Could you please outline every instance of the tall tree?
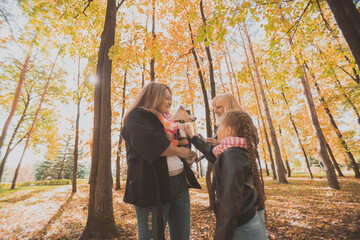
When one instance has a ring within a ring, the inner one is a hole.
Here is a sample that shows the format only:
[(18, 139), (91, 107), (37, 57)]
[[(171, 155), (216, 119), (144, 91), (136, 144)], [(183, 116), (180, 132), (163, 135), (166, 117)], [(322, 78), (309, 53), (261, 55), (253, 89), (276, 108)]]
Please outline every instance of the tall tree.
[(265, 109), (266, 118), (268, 123), (270, 134), (274, 149), (276, 163), (279, 180), (280, 183), (288, 183), (288, 182), (285, 175), (285, 169), (283, 164), (279, 145), (277, 139), (271, 116), (269, 108), (267, 102), (259, 71), (257, 65), (256, 60), (251, 41), (250, 36), (249, 36), (245, 22), (243, 22), (243, 28), (246, 38), (248, 42), (248, 45), (252, 59), (253, 66), (255, 70), (255, 74), (259, 89), (261, 98), (263, 103), (264, 111)]
[(25, 80), (26, 74), (27, 73), (33, 47), (34, 40), (37, 38), (35, 37), (30, 47), (29, 51), (26, 55), (26, 57), (21, 69), (19, 80), (14, 94), (14, 98), (10, 112), (4, 124), (0, 138), (0, 154), (1, 152), (1, 148), (2, 148), (7, 131), (13, 117), (16, 111), (18, 104), (22, 87)]
[(123, 0), (116, 6), (116, 0), (108, 0), (107, 3), (105, 21), (101, 38), (100, 46), (98, 54), (98, 60), (96, 70), (97, 81), (95, 86), (94, 107), (94, 122), (91, 165), (90, 180), (90, 188), (87, 223), (80, 239), (104, 239), (116, 237), (120, 234), (116, 227), (113, 211), (112, 189), (111, 160), (111, 85), (112, 61), (109, 57), (109, 50), (114, 44), (116, 24), (116, 16), (118, 8), (123, 4)]
[(251, 70), (250, 61), (247, 51), (246, 46), (240, 28), (238, 24), (240, 36), (241, 38), (244, 51), (245, 54), (247, 67), (249, 71), (255, 97), (258, 114), (258, 117), (261, 121), (265, 139), (269, 155), (271, 165), (273, 181), (274, 180), (278, 179), (277, 178), (276, 170), (273, 158), (272, 151), (268, 135), (266, 128), (266, 124), (264, 118), (262, 114), (261, 107), (257, 91), (255, 82), (254, 77)]
[(301, 139), (300, 138), (299, 132), (296, 125), (291, 112), (287, 98), (286, 98), (284, 86), (282, 86), (281, 93), (281, 94), (286, 105), (288, 111), (288, 115), (290, 119), (291, 123), (293, 127), (301, 149), (304, 157), (305, 162), (309, 175), (310, 178), (313, 179), (313, 177), (309, 163), (308, 157)]
[[(190, 33), (191, 41), (192, 44), (191, 51), (193, 55), (196, 65), (203, 95), (203, 97), (205, 108), (206, 125), (207, 137), (212, 137), (212, 132), (210, 114), (210, 110), (208, 97), (205, 85), (205, 80), (202, 71), (195, 48), (195, 42), (191, 26), (191, 24), (189, 21), (188, 25)], [(206, 173), (206, 184), (209, 196), (210, 206), (210, 208), (213, 208), (214, 204), (213, 199), (213, 192), (211, 186), (211, 178), (210, 176), (212, 171), (214, 167), (213, 164), (208, 164), (207, 170)]]
[[(116, 179), (115, 190), (120, 190), (121, 188), (120, 179), (121, 161), (121, 155), (122, 145), (123, 139), (121, 134), (119, 134), (119, 140), (117, 153), (116, 158)], [(125, 111), (126, 95), (127, 74), (127, 70), (125, 70), (123, 82), (122, 104), (122, 108), (121, 119), (123, 119)], [(122, 126), (122, 122), (121, 120), (120, 133), (121, 133)]]
[(151, 57), (150, 64), (150, 76), (151, 82), (155, 82), (155, 51), (156, 41), (155, 24), (156, 20), (155, 16), (156, 8), (156, 0), (152, 0), (152, 37)]
[[(331, 124), (336, 134), (337, 135), (342, 147), (343, 147), (346, 154), (351, 164), (352, 164), (355, 175), (355, 178), (360, 178), (360, 174), (359, 169), (355, 160), (355, 159), (344, 138), (343, 135), (337, 125), (332, 114), (324, 97), (317, 82), (315, 82), (315, 87), (319, 95), (320, 99), (320, 101), (325, 110), (325, 111), (329, 118)], [(315, 78), (314, 76), (313, 74), (313, 78)]]
[(42, 93), (39, 105), (37, 109), (31, 126), (27, 134), (27, 137), (26, 142), (21, 155), (20, 160), (15, 171), (11, 187), (11, 189), (15, 189), (17, 179), (18, 175), (21, 165), (23, 159), (26, 151), (34, 128), (39, 114), (43, 103), (45, 99), (50, 82), (52, 78), (53, 73), (56, 63), (58, 57), (62, 49), (62, 46), (61, 46), (58, 51), (53, 64), (49, 75), (44, 87), (44, 89)]
[(344, 37), (347, 42), (352, 53), (359, 68), (360, 68), (360, 15), (359, 11), (352, 0), (326, 0), (333, 14), (338, 25), (342, 32)]
[(74, 194), (77, 190), (77, 177), (78, 163), (79, 135), (79, 131), (80, 113), (80, 109), (82, 97), (80, 86), (80, 77), (81, 73), (80, 68), (80, 57), (79, 55), (78, 64), (78, 69), (77, 84), (76, 99), (77, 111), (75, 123), (75, 141), (73, 154), (74, 154), (73, 172), (72, 179), (72, 191)]
[[(329, 187), (336, 189), (340, 189), (340, 187), (336, 176), (335, 171), (328, 154), (326, 146), (326, 141), (323, 132), (321, 128), (316, 110), (315, 104), (313, 99), (306, 70), (306, 62), (304, 61), (301, 63), (300, 59), (296, 55), (294, 56), (297, 69), (300, 75), (301, 84), (303, 88), (303, 92), (310, 117), (314, 132), (316, 133), (318, 144), (318, 151), (321, 161), (324, 165)], [(286, 24), (285, 18), (283, 14), (281, 3), (277, 3), (280, 10), (280, 17), (284, 24)], [(287, 39), (291, 49), (295, 49), (295, 44), (291, 35)], [(310, 1), (304, 11), (305, 12), (307, 7), (310, 5)]]

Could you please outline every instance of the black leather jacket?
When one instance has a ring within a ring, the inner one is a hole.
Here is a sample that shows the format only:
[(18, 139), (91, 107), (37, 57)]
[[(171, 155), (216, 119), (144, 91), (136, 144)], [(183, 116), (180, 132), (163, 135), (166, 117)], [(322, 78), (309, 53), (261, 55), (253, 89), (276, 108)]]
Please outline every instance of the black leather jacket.
[(216, 219), (215, 240), (225, 240), (232, 239), (235, 229), (251, 220), (257, 211), (254, 205), (256, 200), (256, 191), (253, 185), (253, 178), (251, 164), (245, 149), (237, 147), (230, 148), (225, 151), (217, 158), (213, 155), (212, 151), (213, 147), (197, 136), (194, 136), (190, 141), (196, 148), (206, 156), (207, 160), (215, 164), (213, 182), (213, 189), (215, 192), (215, 204), (214, 208)]

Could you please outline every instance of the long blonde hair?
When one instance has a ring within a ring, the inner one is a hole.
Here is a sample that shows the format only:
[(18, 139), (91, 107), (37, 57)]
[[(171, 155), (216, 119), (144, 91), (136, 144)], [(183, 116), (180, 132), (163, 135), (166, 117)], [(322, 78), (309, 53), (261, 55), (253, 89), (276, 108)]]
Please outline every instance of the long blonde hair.
[(169, 86), (163, 83), (159, 83), (151, 82), (146, 85), (141, 91), (132, 104), (126, 112), (123, 119), (123, 124), (127, 117), (130, 112), (136, 107), (140, 107), (147, 110), (152, 112), (155, 114), (160, 114), (158, 108), (161, 104), (163, 100), (165, 97), (166, 90), (169, 90), (170, 94), (172, 94), (172, 92)]
[(244, 109), (243, 109), (234, 95), (229, 93), (225, 93), (225, 94), (218, 95), (212, 99), (212, 107), (215, 107), (216, 105), (220, 105), (224, 107), (224, 112), (229, 111), (244, 111)]

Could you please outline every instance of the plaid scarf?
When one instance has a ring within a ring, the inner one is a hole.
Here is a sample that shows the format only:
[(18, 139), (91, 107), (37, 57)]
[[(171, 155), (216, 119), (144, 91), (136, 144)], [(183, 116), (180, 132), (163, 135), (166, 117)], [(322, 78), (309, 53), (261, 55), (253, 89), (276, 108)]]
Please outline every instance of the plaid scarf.
[(232, 136), (223, 138), (217, 146), (213, 148), (212, 153), (217, 157), (226, 150), (233, 147), (240, 147), (246, 149), (247, 149), (246, 140), (245, 138), (237, 137), (230, 137)]
[(159, 117), (159, 119), (163, 125), (164, 126), (165, 132), (166, 134), (170, 133), (172, 138), (171, 140), (170, 140), (173, 145), (176, 146), (178, 145), (178, 141), (174, 139), (176, 132), (177, 134), (178, 127), (175, 123), (173, 119), (171, 114), (166, 114), (164, 113), (163, 115)]

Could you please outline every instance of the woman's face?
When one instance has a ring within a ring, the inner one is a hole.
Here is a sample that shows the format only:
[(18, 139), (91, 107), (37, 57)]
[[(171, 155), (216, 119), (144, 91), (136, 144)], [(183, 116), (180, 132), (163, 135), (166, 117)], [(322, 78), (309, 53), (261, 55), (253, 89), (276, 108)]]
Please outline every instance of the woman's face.
[(218, 123), (217, 124), (218, 130), (217, 128), (217, 133), (218, 141), (220, 142), (222, 139), (231, 135), (231, 128), (230, 126), (226, 126), (224, 123), (224, 121), (220, 118)]
[(214, 112), (217, 118), (220, 118), (221, 116), (224, 112), (224, 107), (218, 103), (219, 104), (215, 104), (214, 107)]
[(161, 103), (158, 109), (161, 113), (164, 113), (168, 114), (170, 110), (170, 108), (172, 104), (172, 97), (170, 91), (167, 89), (166, 89), (164, 98)]

